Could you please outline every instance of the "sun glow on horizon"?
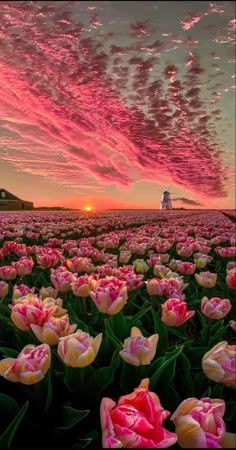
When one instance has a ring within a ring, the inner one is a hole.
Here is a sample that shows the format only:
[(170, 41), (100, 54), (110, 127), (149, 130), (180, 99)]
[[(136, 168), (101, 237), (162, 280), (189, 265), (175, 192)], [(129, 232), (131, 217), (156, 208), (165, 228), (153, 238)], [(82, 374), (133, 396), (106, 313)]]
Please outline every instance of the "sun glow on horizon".
[(88, 205), (89, 206), (85, 206), (84, 209), (83, 207), (84, 211), (89, 212), (93, 211), (95, 209), (93, 207)]

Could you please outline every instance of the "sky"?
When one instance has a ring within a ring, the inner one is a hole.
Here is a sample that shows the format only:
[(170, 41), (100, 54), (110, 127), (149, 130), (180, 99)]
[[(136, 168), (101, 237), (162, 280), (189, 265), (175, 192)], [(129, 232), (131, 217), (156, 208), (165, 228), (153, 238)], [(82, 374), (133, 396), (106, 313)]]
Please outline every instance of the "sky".
[(83, 208), (88, 205), (96, 209), (113, 208), (159, 208), (162, 190), (169, 189), (175, 207), (198, 208), (235, 208), (235, 2), (179, 1), (1, 1), (0, 14), (0, 185), (24, 200), (33, 201), (35, 206), (61, 206), (73, 208)]

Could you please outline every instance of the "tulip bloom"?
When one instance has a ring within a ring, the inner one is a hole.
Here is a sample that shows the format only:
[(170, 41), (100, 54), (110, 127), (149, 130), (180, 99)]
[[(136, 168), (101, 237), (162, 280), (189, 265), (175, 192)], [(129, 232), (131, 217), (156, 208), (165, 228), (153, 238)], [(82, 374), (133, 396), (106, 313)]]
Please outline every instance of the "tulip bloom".
[(216, 345), (208, 352), (203, 356), (202, 363), (202, 367), (204, 374), (205, 372), (206, 377), (218, 383), (231, 387), (236, 387), (236, 372), (235, 367), (236, 349), (236, 345), (228, 345), (227, 341), (222, 341)]
[(58, 290), (52, 287), (53, 286), (50, 286), (46, 287), (42, 287), (39, 292), (39, 297), (42, 301), (43, 300), (48, 297), (56, 299), (58, 294)]
[(17, 262), (12, 262), (12, 265), (15, 269), (17, 273), (17, 275), (22, 276), (28, 275), (32, 273), (32, 271), (34, 264), (32, 258), (25, 257), (21, 257)]
[(69, 318), (67, 314), (63, 316), (59, 317), (50, 317), (44, 322), (42, 326), (34, 324), (31, 325), (31, 329), (37, 338), (40, 342), (45, 343), (51, 346), (58, 343), (60, 337), (68, 336), (75, 332), (77, 325), (70, 325)]
[(135, 259), (133, 263), (133, 266), (136, 272), (137, 273), (141, 274), (145, 274), (149, 269), (149, 267), (147, 263), (142, 259)]
[(43, 304), (40, 300), (36, 298), (32, 298), (32, 300), (23, 300), (20, 302), (9, 306), (11, 309), (11, 319), (16, 326), (18, 328), (23, 331), (26, 331), (30, 329), (30, 325), (35, 324), (41, 326), (49, 317), (53, 315), (57, 308), (57, 306), (53, 306), (49, 308), (45, 308)]
[(236, 332), (236, 321), (232, 320), (229, 322), (229, 324), (232, 330)]
[(50, 278), (53, 285), (59, 292), (67, 292), (71, 290), (71, 284), (73, 280), (74, 282), (75, 277), (71, 272), (66, 270), (65, 268), (59, 269), (61, 268), (55, 269), (52, 268)]
[(90, 292), (90, 296), (95, 304), (97, 308), (100, 312), (112, 315), (116, 314), (122, 310), (123, 306), (127, 303), (128, 297), (127, 287), (126, 283), (119, 280), (115, 277), (108, 277), (94, 282), (94, 286), (92, 291)]
[(14, 285), (13, 290), (13, 294), (12, 301), (13, 303), (17, 303), (17, 300), (28, 295), (29, 294), (34, 294), (35, 288), (30, 288), (26, 285), (22, 284), (18, 285)]
[(204, 269), (206, 266), (208, 262), (207, 255), (205, 257), (201, 257), (197, 258), (194, 259), (194, 262), (198, 270), (199, 269)]
[(6, 358), (0, 361), (0, 375), (4, 377), (7, 380), (14, 382), (19, 382), (26, 385), (30, 385), (35, 384), (42, 380), (47, 372), (50, 366), (51, 360), (51, 353), (50, 348), (47, 344), (43, 344), (38, 346), (30, 345), (26, 345), (16, 358)]
[(179, 272), (183, 275), (192, 275), (194, 274), (196, 269), (196, 265), (194, 263), (188, 262), (178, 262), (177, 264), (177, 268), (178, 272)]
[(63, 306), (63, 301), (61, 298), (57, 298), (47, 297), (42, 302), (45, 308), (48, 309), (52, 307), (56, 307), (54, 312), (53, 315), (55, 317), (60, 317), (66, 314), (67, 313), (67, 309), (65, 309), (61, 306)]
[(220, 448), (227, 445), (228, 438), (231, 433), (226, 433), (226, 427), (223, 418), (225, 411), (225, 404), (224, 400), (207, 398), (198, 399), (196, 398), (190, 398), (183, 401), (178, 407), (170, 419), (175, 423), (176, 429), (175, 428), (178, 438), (178, 444), (183, 448)]
[(206, 288), (211, 288), (215, 286), (217, 279), (217, 275), (216, 273), (212, 273), (208, 271), (204, 271), (206, 272), (200, 272), (199, 274), (195, 274), (195, 277), (199, 285)]
[(120, 251), (119, 259), (119, 263), (122, 264), (127, 264), (129, 261), (131, 257), (131, 252), (129, 251)]
[(162, 315), (161, 319), (166, 325), (171, 326), (179, 326), (181, 325), (191, 318), (195, 313), (195, 311), (187, 311), (187, 303), (180, 300), (176, 298), (169, 298), (165, 303), (161, 305), (162, 309)]
[(8, 283), (7, 283), (4, 281), (0, 281), (0, 299), (4, 297), (8, 294), (9, 288)]
[(202, 298), (201, 305), (201, 312), (207, 317), (211, 319), (221, 319), (225, 317), (229, 312), (231, 309), (231, 304), (230, 300), (226, 299), (223, 299), (216, 297), (209, 299), (206, 296)]
[(226, 281), (229, 287), (233, 289), (236, 289), (236, 268), (229, 270), (227, 276)]
[(164, 292), (165, 287), (165, 283), (164, 280), (160, 279), (151, 279), (146, 282), (146, 286), (148, 294), (151, 296), (162, 296)]
[(110, 398), (103, 398), (100, 407), (100, 413), (102, 433), (102, 448), (166, 448), (176, 443), (177, 439), (176, 434), (168, 431), (163, 427), (163, 421), (171, 414), (162, 408), (159, 398), (154, 392), (150, 392), (148, 388), (149, 384), (149, 379), (143, 379), (138, 387), (131, 394), (120, 397), (117, 404)]
[(71, 284), (72, 290), (75, 296), (83, 297), (84, 298), (89, 296), (91, 288), (91, 283), (89, 277), (86, 275), (76, 278)]
[(148, 338), (144, 337), (139, 329), (135, 327), (132, 327), (131, 332), (131, 336), (125, 339), (123, 346), (123, 350), (119, 353), (122, 359), (129, 364), (136, 366), (145, 365), (149, 365), (153, 359), (155, 355), (159, 337), (158, 333), (153, 335)]
[(87, 366), (91, 364), (95, 359), (99, 350), (102, 340), (102, 333), (98, 334), (95, 338), (91, 337), (89, 334), (84, 332), (78, 329), (77, 332), (68, 336), (63, 337), (59, 339), (58, 348), (58, 353), (60, 357), (68, 367), (77, 367), (82, 368)]
[(0, 279), (7, 280), (12, 280), (16, 278), (17, 274), (15, 268), (11, 266), (1, 266), (0, 269)]

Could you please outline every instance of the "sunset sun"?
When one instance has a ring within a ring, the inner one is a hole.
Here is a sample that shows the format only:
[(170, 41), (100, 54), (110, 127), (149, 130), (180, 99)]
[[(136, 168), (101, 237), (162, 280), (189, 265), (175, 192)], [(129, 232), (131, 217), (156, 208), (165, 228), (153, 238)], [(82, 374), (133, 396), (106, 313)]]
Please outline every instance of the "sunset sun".
[(93, 207), (91, 206), (85, 206), (84, 209), (85, 211), (89, 212), (93, 210)]

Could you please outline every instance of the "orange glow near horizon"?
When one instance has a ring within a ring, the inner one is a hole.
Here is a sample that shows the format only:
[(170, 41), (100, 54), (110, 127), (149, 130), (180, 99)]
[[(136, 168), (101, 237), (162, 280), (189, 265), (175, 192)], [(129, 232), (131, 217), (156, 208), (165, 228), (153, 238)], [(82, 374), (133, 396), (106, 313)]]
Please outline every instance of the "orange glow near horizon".
[(94, 210), (94, 208), (93, 207), (88, 205), (89, 206), (85, 206), (83, 209), (87, 212), (90, 212)]

